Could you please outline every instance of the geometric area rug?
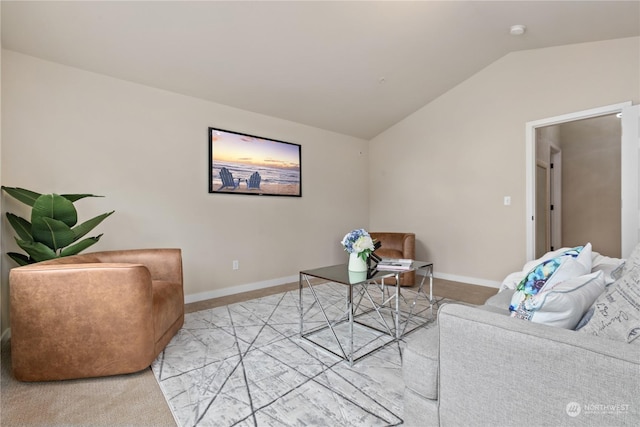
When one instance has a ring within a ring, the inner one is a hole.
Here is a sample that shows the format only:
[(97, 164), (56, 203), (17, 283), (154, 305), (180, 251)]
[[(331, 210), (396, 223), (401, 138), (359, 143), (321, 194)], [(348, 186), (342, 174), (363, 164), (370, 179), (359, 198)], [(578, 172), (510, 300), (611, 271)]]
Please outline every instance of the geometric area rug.
[[(179, 426), (394, 426), (402, 424), (404, 386), (401, 369), (404, 339), (394, 341), (356, 362), (353, 366), (300, 337), (299, 292), (295, 290), (234, 304), (186, 314), (184, 326), (150, 366)], [(326, 306), (342, 306), (345, 300), (344, 286), (330, 282), (313, 287)], [(303, 305), (313, 307), (309, 292), (303, 292)], [(435, 321), (423, 327), (433, 327)]]

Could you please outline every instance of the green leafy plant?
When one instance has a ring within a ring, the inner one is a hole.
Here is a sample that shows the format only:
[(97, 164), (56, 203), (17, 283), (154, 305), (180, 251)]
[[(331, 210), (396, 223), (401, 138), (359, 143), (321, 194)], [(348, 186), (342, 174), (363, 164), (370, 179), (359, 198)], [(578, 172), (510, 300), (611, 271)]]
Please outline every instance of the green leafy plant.
[(88, 197), (103, 197), (90, 194), (69, 194), (65, 195), (49, 194), (41, 194), (21, 188), (1, 186), (2, 190), (19, 201), (32, 208), (30, 222), (12, 213), (6, 213), (7, 218), (17, 235), (16, 242), (28, 255), (9, 251), (8, 256), (21, 266), (51, 259), (73, 255), (77, 254), (98, 242), (102, 234), (79, 240), (115, 211), (107, 212), (77, 225), (78, 216), (73, 202)]

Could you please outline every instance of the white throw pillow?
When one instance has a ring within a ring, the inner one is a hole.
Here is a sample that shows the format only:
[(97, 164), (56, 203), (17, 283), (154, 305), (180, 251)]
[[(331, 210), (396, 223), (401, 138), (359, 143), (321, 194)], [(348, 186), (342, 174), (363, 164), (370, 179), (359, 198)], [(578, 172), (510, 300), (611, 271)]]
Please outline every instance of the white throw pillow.
[(570, 329), (574, 329), (586, 311), (604, 291), (606, 285), (603, 272), (599, 271), (594, 273), (572, 278), (556, 284), (550, 289), (544, 289), (536, 295), (524, 301), (524, 309), (530, 313), (529, 320), (533, 322)]
[(531, 270), (536, 266), (546, 261), (563, 255), (567, 252), (572, 250), (575, 248), (564, 247), (559, 249), (545, 253), (544, 255), (537, 259), (527, 262), (523, 267), (522, 271), (527, 272)]
[(603, 271), (606, 285), (609, 285), (622, 277), (622, 273), (625, 265), (625, 259), (613, 258), (604, 256), (599, 253), (594, 251), (592, 254), (592, 265), (591, 272)]
[[(503, 281), (499, 289), (501, 291), (508, 289), (516, 289), (521, 281), (536, 267), (551, 259), (565, 256), (570, 251), (574, 250), (576, 248), (562, 248), (557, 250), (548, 252), (538, 259), (527, 262), (521, 271), (510, 273)], [(584, 266), (585, 270), (580, 269), (576, 275), (581, 275), (590, 272), (592, 267), (592, 247), (591, 243), (587, 243), (581, 250), (579, 254), (574, 260)], [(569, 277), (561, 275), (551, 283), (557, 283), (559, 279), (564, 280)]]
[(592, 244), (589, 242), (583, 247), (580, 253), (577, 257), (576, 260), (580, 263), (585, 267), (587, 273), (591, 272), (592, 266)]
[(640, 243), (634, 249), (627, 259), (623, 268), (621, 276), (624, 276), (630, 273), (636, 267), (640, 268)]
[(506, 276), (501, 285), (499, 289), (500, 292), (507, 290), (515, 290), (518, 285), (526, 275), (528, 273), (524, 271), (517, 271), (510, 274)]

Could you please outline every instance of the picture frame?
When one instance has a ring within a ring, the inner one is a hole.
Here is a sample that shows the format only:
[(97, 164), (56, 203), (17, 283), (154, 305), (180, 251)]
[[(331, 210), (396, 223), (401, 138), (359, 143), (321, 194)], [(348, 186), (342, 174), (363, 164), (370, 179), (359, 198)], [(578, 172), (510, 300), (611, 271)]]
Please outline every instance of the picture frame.
[(302, 159), (301, 145), (293, 143), (212, 127), (208, 127), (209, 145), (209, 193), (271, 196), (302, 197), (301, 163)]

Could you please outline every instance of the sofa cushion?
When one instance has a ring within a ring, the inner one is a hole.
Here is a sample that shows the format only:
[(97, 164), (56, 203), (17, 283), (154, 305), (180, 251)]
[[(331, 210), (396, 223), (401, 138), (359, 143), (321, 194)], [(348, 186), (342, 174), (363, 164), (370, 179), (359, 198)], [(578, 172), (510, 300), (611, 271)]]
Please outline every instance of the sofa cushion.
[(630, 270), (621, 278), (608, 287), (605, 292), (598, 297), (585, 316), (585, 320), (580, 322), (578, 332), (585, 333), (640, 345), (640, 340), (637, 339), (640, 334), (640, 266)]
[(483, 307), (485, 306), (494, 308), (499, 309), (505, 312), (505, 314), (509, 314), (508, 308), (510, 304), (515, 291), (514, 289), (504, 289), (486, 300)]
[(604, 273), (599, 271), (590, 274), (570, 279), (556, 285), (551, 289), (543, 291), (525, 301), (523, 309), (528, 313), (528, 321), (569, 329), (574, 329), (584, 314), (598, 297), (605, 289)]
[(409, 388), (405, 388), (403, 399), (403, 427), (439, 427), (438, 401), (434, 400), (426, 399)]
[(413, 333), (406, 338), (407, 342), (403, 355), (403, 369), (402, 369), (405, 386), (425, 398), (433, 400), (437, 399), (439, 345), (438, 328), (436, 324), (428, 329), (421, 329)]

